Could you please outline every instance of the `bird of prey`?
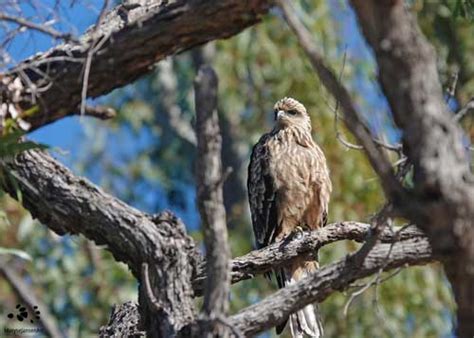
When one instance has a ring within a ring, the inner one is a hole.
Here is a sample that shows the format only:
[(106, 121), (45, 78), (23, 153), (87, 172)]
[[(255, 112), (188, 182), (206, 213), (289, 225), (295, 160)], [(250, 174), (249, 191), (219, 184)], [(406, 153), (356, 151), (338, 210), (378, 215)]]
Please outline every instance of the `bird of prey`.
[[(253, 148), (248, 169), (248, 194), (254, 233), (258, 249), (283, 240), (303, 230), (312, 230), (324, 226), (327, 220), (328, 204), (332, 187), (324, 154), (312, 138), (310, 118), (304, 106), (295, 99), (286, 97), (277, 102), (274, 107), (275, 124), (272, 130), (262, 136)], [(279, 335), (289, 320), (292, 337), (301, 337), (305, 334), (311, 337), (321, 337), (323, 333), (320, 316), (317, 305), (310, 304), (294, 314), (276, 328)], [(301, 258), (296, 260), (291, 265), (274, 272), (279, 288), (292, 284), (318, 269), (318, 261)]]

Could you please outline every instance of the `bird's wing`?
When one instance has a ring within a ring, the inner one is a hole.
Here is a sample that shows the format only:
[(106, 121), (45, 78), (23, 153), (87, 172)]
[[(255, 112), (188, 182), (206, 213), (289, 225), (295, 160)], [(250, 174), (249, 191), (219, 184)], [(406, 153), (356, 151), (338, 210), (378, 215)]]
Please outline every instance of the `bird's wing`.
[(269, 149), (266, 143), (269, 137), (268, 133), (261, 138), (253, 148), (248, 169), (248, 178), (247, 185), (250, 208), (253, 226), (257, 247), (261, 248), (266, 246), (274, 240), (275, 232), (278, 225), (278, 213), (276, 201), (276, 191), (274, 179), (270, 171), (269, 163), (270, 159)]

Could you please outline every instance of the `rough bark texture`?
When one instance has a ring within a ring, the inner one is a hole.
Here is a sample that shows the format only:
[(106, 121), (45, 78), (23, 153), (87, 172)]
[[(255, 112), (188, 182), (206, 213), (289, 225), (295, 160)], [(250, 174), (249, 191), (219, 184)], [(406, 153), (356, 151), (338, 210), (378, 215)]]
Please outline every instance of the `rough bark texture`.
[(396, 200), (395, 205), (404, 215), (425, 230), (432, 243), (434, 252), (442, 257), (446, 273), (453, 289), (457, 305), (457, 334), (461, 337), (474, 337), (474, 180), (462, 141), (460, 127), (455, 123), (444, 102), (436, 65), (436, 57), (433, 49), (421, 33), (414, 18), (405, 7), (404, 1), (352, 0), (364, 35), (374, 51), (379, 68), (379, 80), (392, 110), (396, 124), (403, 130), (403, 142), (406, 155), (414, 166), (415, 174), (411, 201)]
[[(244, 1), (232, 0), (214, 1), (202, 0), (151, 1), (142, 0), (133, 2), (137, 5), (132, 10), (120, 4), (106, 15), (101, 26), (96, 29), (92, 28), (80, 39), (80, 43), (65, 43), (46, 52), (38, 54), (23, 62), (5, 76), (13, 78), (20, 77), (25, 88), (18, 103), (22, 110), (30, 110), (23, 118), (32, 125), (30, 131), (74, 112), (81, 99), (81, 95), (84, 66), (91, 45), (95, 46), (89, 75), (87, 97), (97, 97), (132, 82), (153, 69), (153, 64), (166, 57), (212, 40), (229, 37), (260, 21), (262, 15), (268, 11), (270, 1), (258, 0), (248, 0)], [(26, 89), (32, 85), (45, 90), (36, 91), (36, 95), (27, 94)], [(6, 86), (0, 86), (0, 97), (11, 97)]]
[[(275, 243), (259, 250), (255, 250), (243, 256), (232, 259), (231, 264), (231, 279), (232, 283), (236, 283), (240, 281), (252, 278), (259, 274), (263, 274), (277, 267), (289, 264), (291, 260), (297, 257), (314, 255), (322, 246), (341, 240), (353, 240), (359, 242), (363, 242), (369, 237), (372, 225), (363, 223), (346, 221), (346, 222), (332, 223), (323, 228), (310, 232), (305, 233), (301, 238), (295, 238), (287, 240), (283, 243)], [(402, 241), (419, 239), (425, 241), (426, 237), (420, 230), (413, 226), (406, 228), (399, 232), (394, 232), (386, 228), (380, 235), (379, 239), (381, 243), (394, 243), (398, 241)], [(196, 295), (202, 295), (204, 288), (204, 284), (206, 277), (205, 262), (200, 262), (196, 271), (196, 275), (193, 279), (193, 288)]]
[[(311, 302), (322, 301), (334, 292), (343, 290), (350, 286), (355, 280), (369, 276), (380, 271), (412, 265), (420, 265), (428, 263), (436, 259), (433, 255), (427, 237), (415, 226), (406, 228), (399, 232), (395, 232), (385, 229), (380, 235), (381, 244), (376, 245), (363, 262), (358, 262), (353, 255), (347, 257), (336, 263), (321, 268), (317, 274), (290, 288), (286, 288), (255, 305), (244, 310), (230, 318), (228, 324), (237, 332), (246, 336), (252, 336), (274, 326), (287, 317), (289, 313), (293, 312)], [(269, 271), (275, 267), (285, 265), (298, 256), (314, 254), (318, 249), (327, 244), (340, 240), (354, 240), (362, 242), (370, 235), (370, 225), (356, 222), (342, 222), (332, 224), (312, 232), (306, 233), (300, 238), (290, 239), (284, 243), (276, 243), (232, 260), (232, 283), (251, 278)], [(201, 294), (204, 289), (204, 283), (206, 276), (205, 262), (201, 262), (198, 266), (197, 273), (193, 281), (196, 295)], [(181, 331), (182, 337), (189, 337), (191, 329), (193, 333), (200, 332), (195, 324), (193, 328), (185, 328)], [(120, 321), (116, 321), (115, 326), (123, 325)], [(113, 327), (113, 323), (109, 323), (109, 327)]]
[[(58, 234), (81, 234), (100, 245), (106, 245), (118, 261), (125, 262), (140, 282), (140, 309), (142, 316), (141, 326), (150, 330), (149, 336), (171, 336), (185, 325), (194, 319), (191, 282), (194, 252), (194, 242), (186, 235), (184, 225), (170, 213), (163, 213), (153, 216), (145, 214), (129, 206), (93, 185), (86, 179), (74, 176), (70, 171), (45, 153), (36, 151), (28, 151), (19, 155), (13, 160), (1, 160), (2, 188), (15, 198), (19, 198), (32, 215)], [(144, 288), (143, 274), (141, 269), (143, 262), (151, 267), (148, 276), (151, 287), (152, 295)], [(150, 299), (150, 295), (155, 297), (154, 303)]]
[[(219, 316), (225, 316), (228, 310), (228, 305), (230, 289), (230, 281), (229, 264), (230, 252), (228, 241), (226, 219), (223, 197), (223, 175), (221, 157), (222, 140), (220, 133), (217, 111), (217, 91), (218, 79), (216, 74), (212, 68), (204, 65), (199, 70), (195, 82), (196, 128), (198, 157), (196, 165), (197, 187), (197, 196), (198, 206), (201, 217), (206, 249), (206, 269), (207, 275), (204, 300), (204, 311), (208, 319), (212, 320)], [(226, 335), (224, 329), (218, 325), (211, 325), (205, 329), (203, 336)]]
[(128, 302), (120, 305), (114, 305), (112, 309), (109, 321), (106, 325), (101, 327), (99, 333), (99, 337), (107, 338), (112, 337), (145, 337), (145, 332), (138, 329), (140, 319), (139, 315), (138, 306), (132, 302)]
[(392, 244), (380, 244), (375, 246), (360, 265), (352, 259), (354, 255), (335, 263), (323, 267), (313, 274), (297, 283), (280, 290), (258, 303), (243, 310), (230, 318), (230, 323), (247, 336), (251, 336), (277, 325), (287, 318), (289, 314), (312, 302), (321, 302), (334, 292), (343, 290), (357, 279), (366, 277), (383, 270), (387, 270), (407, 265), (428, 263), (433, 259), (428, 241), (424, 238), (416, 238)]

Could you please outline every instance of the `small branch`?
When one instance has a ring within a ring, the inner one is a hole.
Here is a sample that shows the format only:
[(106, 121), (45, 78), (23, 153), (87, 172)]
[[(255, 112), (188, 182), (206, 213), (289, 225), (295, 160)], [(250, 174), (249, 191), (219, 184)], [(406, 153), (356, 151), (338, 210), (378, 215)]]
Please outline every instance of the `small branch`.
[(471, 112), (474, 111), (474, 97), (470, 99), (464, 107), (463, 107), (455, 114), (454, 119), (456, 121), (460, 121), (467, 113), (471, 111)]
[(0, 21), (6, 21), (14, 23), (20, 26), (40, 32), (50, 36), (56, 39), (61, 39), (67, 42), (69, 41), (78, 42), (78, 40), (69, 33), (63, 33), (56, 30), (50, 27), (45, 24), (38, 24), (27, 20), (21, 17), (12, 16), (5, 13), (0, 13)]
[(41, 313), (38, 320), (48, 336), (55, 338), (59, 338), (63, 337), (54, 318), (50, 313), (47, 306), (35, 296), (30, 287), (23, 280), (21, 276), (16, 273), (13, 269), (8, 266), (6, 262), (2, 260), (0, 263), (0, 276), (2, 274), (22, 303), (26, 305), (31, 315), (33, 315), (39, 309)]
[[(117, 111), (111, 107), (98, 105), (100, 106), (92, 106), (86, 105), (84, 108), (84, 115), (97, 118), (103, 120), (107, 120), (115, 118), (117, 115)], [(81, 115), (81, 107), (79, 106), (75, 113), (77, 114), (75, 115)]]
[[(199, 70), (195, 83), (196, 123), (197, 147), (197, 201), (202, 221), (206, 250), (206, 273), (207, 277), (204, 300), (204, 311), (207, 317), (212, 320), (227, 313), (230, 289), (230, 280), (229, 265), (230, 251), (227, 238), (226, 216), (223, 201), (223, 178), (221, 158), (221, 151), (222, 141), (220, 133), (217, 111), (217, 76), (212, 68), (208, 66), (202, 66)], [(227, 335), (220, 329), (211, 324), (206, 326), (205, 336)]]
[[(100, 38), (97, 33), (100, 28), (105, 16), (106, 11), (109, 5), (110, 0), (104, 0), (103, 5), (99, 14), (96, 24), (93, 29), (91, 34), (92, 40), (90, 44), (88, 49), (86, 58), (84, 68), (83, 80), (81, 93), (80, 114), (83, 115), (85, 114), (85, 110), (87, 97), (87, 93), (89, 82), (89, 78), (92, 62), (93, 57), (96, 50), (101, 49), (97, 45)], [(106, 39), (103, 39), (104, 42)]]

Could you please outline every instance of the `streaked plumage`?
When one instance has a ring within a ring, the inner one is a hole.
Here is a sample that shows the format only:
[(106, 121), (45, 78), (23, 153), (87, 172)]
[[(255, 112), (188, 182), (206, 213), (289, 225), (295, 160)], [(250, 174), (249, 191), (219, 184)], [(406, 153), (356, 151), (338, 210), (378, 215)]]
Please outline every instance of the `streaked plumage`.
[[(293, 98), (285, 98), (275, 103), (275, 125), (272, 131), (262, 136), (253, 149), (248, 170), (248, 191), (253, 227), (257, 245), (260, 248), (284, 239), (299, 227), (306, 229), (316, 229), (326, 224), (329, 199), (332, 187), (324, 154), (312, 139), (310, 118), (304, 106)], [(290, 327), (293, 337), (302, 337), (303, 333), (315, 337), (323, 335), (318, 311), (313, 305), (309, 305), (290, 317)], [(300, 259), (284, 269), (275, 272), (280, 288), (297, 281), (318, 268), (317, 261), (307, 261)], [(276, 328), (278, 333), (284, 328), (285, 323)]]

